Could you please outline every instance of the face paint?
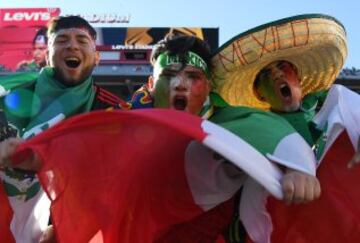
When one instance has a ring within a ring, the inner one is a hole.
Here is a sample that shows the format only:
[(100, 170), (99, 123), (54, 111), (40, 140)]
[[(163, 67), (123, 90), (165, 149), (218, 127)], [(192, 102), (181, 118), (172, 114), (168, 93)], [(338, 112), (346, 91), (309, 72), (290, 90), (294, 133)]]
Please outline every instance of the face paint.
[(205, 74), (201, 69), (188, 65), (182, 71), (174, 71), (178, 68), (177, 64), (172, 64), (176, 66), (171, 68), (172, 65), (166, 67), (166, 68), (158, 70), (158, 76), (154, 76), (154, 81), (153, 96), (155, 101), (154, 103), (155, 107), (169, 108), (171, 109), (182, 110), (197, 115), (201, 110), (210, 90), (210, 86)]
[(154, 85), (152, 95), (154, 98), (154, 106), (157, 108), (170, 108), (170, 102), (169, 98), (170, 94), (170, 80), (171, 78), (163, 76), (158, 76), (157, 78), (155, 77)]
[(301, 104), (302, 94), (300, 83), (296, 71), (293, 66), (289, 62), (283, 61), (278, 61), (270, 64), (263, 69), (259, 75), (260, 83), (258, 91), (272, 107), (270, 108), (276, 111), (288, 112), (292, 112), (298, 110)]

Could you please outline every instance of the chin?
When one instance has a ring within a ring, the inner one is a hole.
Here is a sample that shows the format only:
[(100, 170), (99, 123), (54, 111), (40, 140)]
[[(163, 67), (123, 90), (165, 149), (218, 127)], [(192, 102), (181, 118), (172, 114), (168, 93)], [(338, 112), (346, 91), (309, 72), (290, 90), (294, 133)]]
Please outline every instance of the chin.
[(79, 76), (81, 75), (65, 75), (64, 79), (64, 83), (69, 86), (75, 86), (82, 83), (86, 80), (87, 80), (88, 76), (87, 77), (83, 75)]
[(186, 108), (185, 111), (190, 114), (195, 115), (199, 115), (200, 111), (192, 109), (190, 109)]
[(286, 112), (295, 112), (299, 110), (300, 108), (300, 103), (296, 102), (297, 103), (293, 103), (289, 105), (285, 106), (284, 107), (283, 111)]
[(194, 111), (187, 111), (187, 113), (194, 115), (198, 115), (198, 113)]
[(75, 86), (83, 82), (83, 81), (75, 79), (64, 79), (62, 83), (66, 85), (67, 86)]

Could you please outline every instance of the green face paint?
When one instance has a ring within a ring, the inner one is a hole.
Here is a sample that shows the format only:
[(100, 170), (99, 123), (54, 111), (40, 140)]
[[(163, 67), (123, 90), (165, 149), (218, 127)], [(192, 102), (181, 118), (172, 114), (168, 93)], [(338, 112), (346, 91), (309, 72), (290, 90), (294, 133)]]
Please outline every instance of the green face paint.
[[(163, 71), (165, 69), (176, 71), (180, 71), (182, 65), (183, 65), (178, 55), (169, 55), (165, 53), (161, 53), (158, 57), (154, 65), (154, 76), (157, 80), (155, 83), (154, 91), (155, 103), (154, 102), (155, 107), (159, 107), (166, 108), (170, 107), (170, 99), (169, 101), (170, 93), (170, 83), (172, 77), (160, 75)], [(206, 62), (198, 55), (192, 52), (187, 52), (185, 59), (185, 65), (189, 65), (198, 68), (203, 71), (207, 75), (208, 73), (208, 68)]]
[(170, 106), (170, 102), (169, 98), (170, 94), (170, 79), (167, 77), (159, 77), (159, 79), (155, 84), (154, 91), (155, 89), (154, 96), (154, 107), (165, 108), (171, 107)]
[[(179, 56), (175, 55), (160, 54), (154, 65), (153, 78), (153, 85), (150, 91), (154, 99), (154, 107), (169, 108), (186, 111), (194, 114), (198, 114), (198, 107), (202, 108), (202, 106), (205, 101), (209, 91), (208, 88), (208, 82), (207, 75), (208, 69), (205, 61), (196, 54), (188, 51), (185, 56), (185, 60), (181, 60)], [(180, 92), (176, 87), (178, 85), (182, 87)], [(182, 96), (180, 98), (174, 96)]]
[(272, 110), (283, 112), (292, 112), (298, 110), (300, 106), (302, 97), (300, 82), (297, 76), (296, 70), (294, 68), (290, 63), (283, 61), (278, 61), (270, 64), (266, 67), (263, 70), (259, 75), (259, 80), (260, 82), (258, 88), (259, 93), (261, 94), (270, 105)]
[(260, 84), (258, 88), (260, 94), (262, 94), (266, 99), (273, 109), (275, 108), (276, 109), (280, 108), (282, 105), (281, 99), (278, 96), (275, 91), (274, 86), (274, 80), (270, 78), (266, 79), (262, 77), (260, 79)]

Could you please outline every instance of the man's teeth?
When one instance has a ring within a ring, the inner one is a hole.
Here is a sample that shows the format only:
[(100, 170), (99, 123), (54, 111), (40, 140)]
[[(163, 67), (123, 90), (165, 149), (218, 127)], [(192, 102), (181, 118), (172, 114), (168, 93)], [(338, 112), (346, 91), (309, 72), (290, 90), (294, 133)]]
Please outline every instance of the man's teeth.
[(75, 57), (71, 57), (64, 59), (67, 61), (75, 61), (79, 62), (79, 59)]
[(66, 59), (65, 57), (65, 62), (68, 67), (71, 68), (77, 68), (80, 64), (81, 62), (79, 58), (75, 57), (67, 57)]

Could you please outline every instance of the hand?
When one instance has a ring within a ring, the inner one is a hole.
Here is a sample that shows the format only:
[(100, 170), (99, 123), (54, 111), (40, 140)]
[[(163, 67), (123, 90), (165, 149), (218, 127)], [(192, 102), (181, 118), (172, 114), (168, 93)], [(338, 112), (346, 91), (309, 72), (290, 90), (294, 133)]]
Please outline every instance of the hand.
[(23, 140), (19, 138), (8, 138), (0, 143), (0, 169), (4, 168), (5, 167), (10, 167), (25, 170), (33, 171), (35, 172), (40, 170), (41, 166), (41, 162), (38, 156), (31, 151), (30, 151), (28, 156), (15, 165), (13, 165), (11, 159), (15, 152), (18, 145), (23, 142)]
[(18, 69), (20, 70), (25, 68), (31, 63), (31, 59), (30, 61), (28, 60), (23, 60), (19, 62), (16, 67), (17, 71)]
[(58, 242), (56, 240), (55, 234), (53, 228), (52, 224), (51, 226), (50, 224), (42, 235), (39, 241), (39, 243), (54, 243)]
[(0, 168), (9, 167), (11, 167), (11, 161), (10, 159), (12, 155), (13, 155), (15, 151), (17, 146), (22, 142), (22, 139), (18, 138), (9, 138), (1, 142), (0, 143)]
[(288, 169), (287, 170), (282, 180), (282, 188), (284, 195), (284, 200), (288, 205), (292, 204), (296, 204), (307, 203), (312, 201), (320, 197), (321, 191), (320, 183), (316, 177), (296, 170)]

